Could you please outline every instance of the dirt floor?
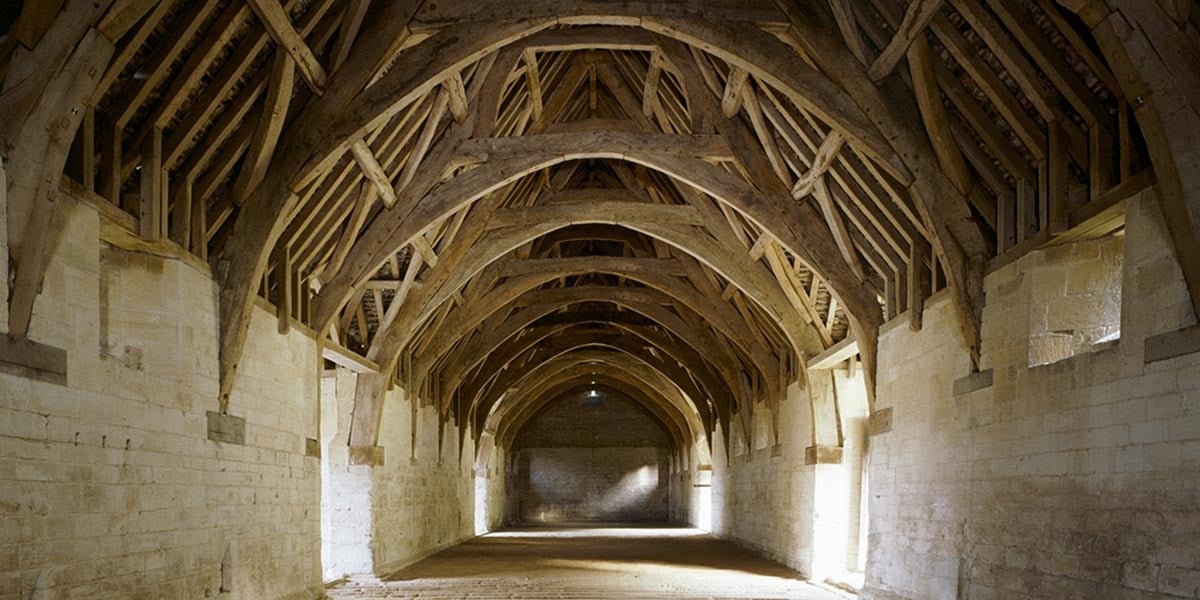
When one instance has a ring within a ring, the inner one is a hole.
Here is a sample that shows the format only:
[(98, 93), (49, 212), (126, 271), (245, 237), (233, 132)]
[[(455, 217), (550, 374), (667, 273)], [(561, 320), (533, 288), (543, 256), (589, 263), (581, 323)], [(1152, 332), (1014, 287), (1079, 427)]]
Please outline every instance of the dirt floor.
[(625, 525), (593, 526), (529, 527), (510, 529), (482, 536), (439, 553), (382, 579), (353, 579), (327, 590), (332, 599), (455, 598), (781, 598), (805, 600), (835, 600), (850, 597), (797, 579), (795, 572), (695, 528)]

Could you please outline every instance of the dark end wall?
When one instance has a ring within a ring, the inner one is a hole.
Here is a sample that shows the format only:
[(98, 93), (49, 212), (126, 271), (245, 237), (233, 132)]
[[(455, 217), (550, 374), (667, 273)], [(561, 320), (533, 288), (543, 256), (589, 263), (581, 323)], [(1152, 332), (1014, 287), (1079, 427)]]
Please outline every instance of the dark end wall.
[(576, 394), (563, 397), (531, 420), (516, 439), (514, 468), (510, 475), (510, 497), (516, 498), (514, 519), (523, 522), (608, 521), (668, 521), (670, 442), (660, 424), (633, 401), (611, 393), (600, 392), (598, 397)]

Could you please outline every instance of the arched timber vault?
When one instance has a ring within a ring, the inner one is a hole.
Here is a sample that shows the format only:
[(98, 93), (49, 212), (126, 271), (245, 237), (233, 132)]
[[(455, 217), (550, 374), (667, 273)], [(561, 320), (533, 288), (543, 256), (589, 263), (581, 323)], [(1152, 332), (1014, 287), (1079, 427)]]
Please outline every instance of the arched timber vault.
[(564, 377), (556, 377), (537, 391), (535, 396), (525, 395), (519, 405), (503, 407), (498, 406), (487, 417), (486, 424), (479, 429), (478, 455), (475, 463), (478, 468), (486, 466), (492, 452), (496, 446), (510, 447), (530, 421), (559, 399), (571, 395), (594, 391), (619, 394), (634, 401), (665, 429), (675, 445), (674, 451), (681, 460), (688, 456), (688, 449), (694, 449), (697, 465), (711, 465), (711, 453), (708, 444), (709, 437), (687, 405), (671, 394), (665, 394), (620, 370), (612, 370), (603, 365), (582, 367), (577, 365), (574, 373)]
[[(717, 367), (708, 358), (649, 327), (645, 328), (626, 326), (625, 330), (642, 340), (656, 351), (672, 358), (679, 364), (689, 364), (698, 383), (708, 392), (704, 395), (696, 395), (697, 400), (719, 398), (732, 398), (736, 385), (734, 375), (726, 369), (723, 380), (716, 377)], [(498, 350), (487, 358), (488, 365), (477, 371), (462, 387), (461, 397), (473, 400), (482, 388), (500, 373), (494, 367), (508, 363), (551, 336), (567, 336), (567, 330), (595, 323), (584, 320), (579, 322), (539, 329), (531, 328), (528, 334)], [(604, 335), (597, 338), (597, 342), (602, 341), (619, 344), (621, 340), (609, 340), (614, 334), (629, 340), (630, 336), (621, 335), (622, 331), (598, 331), (594, 328), (587, 331), (592, 336)], [(558, 344), (560, 340), (548, 340), (549, 345)], [(701, 408), (705, 408), (709, 403), (701, 403)], [(536, 349), (546, 350), (544, 346)]]
[[(7, 162), (10, 258), (9, 333), (24, 337), (41, 282), (46, 238), (55, 196), (63, 185), (126, 216), (150, 247), (211, 259), (220, 283), (222, 413), (245, 340), (248, 317), (258, 295), (276, 304), (282, 330), (296, 319), (375, 367), (356, 410), (357, 442), (371, 445), (381, 390), (397, 381), (463, 423), (476, 407), (457, 405), (461, 381), (484, 387), (507, 365), (487, 361), (471, 345), (495, 348), (538, 327), (539, 318), (583, 319), (588, 303), (639, 314), (646, 322), (619, 329), (670, 355), (705, 389), (726, 388), (743, 419), (756, 401), (776, 401), (789, 381), (804, 380), (806, 358), (853, 333), (869, 375), (879, 323), (906, 311), (919, 328), (922, 301), (933, 289), (950, 288), (968, 347), (977, 354), (983, 271), (1094, 223), (1125, 196), (1154, 183), (1195, 308), (1200, 308), (1200, 211), (1185, 191), (1200, 187), (1194, 144), (1200, 79), (1194, 66), (1194, 15), (1176, 7), (1122, 0), (1036, 0), (1019, 6), (1000, 0), (826, 2), (672, 3), (472, 3), (372, 2), (367, 14), (334, 2), (254, 0), (229, 10), (179, 1), (70, 3), (39, 18), (4, 49), (0, 137)], [(670, 261), (649, 282), (636, 265)]]
[[(703, 399), (719, 398), (724, 386), (713, 377), (698, 375), (694, 383), (687, 377), (680, 378), (684, 373), (679, 365), (684, 364), (674, 352), (664, 357), (671, 348), (656, 344), (639, 347), (632, 337), (623, 335), (619, 332), (587, 330), (570, 333), (562, 332), (564, 339), (556, 339), (535, 350), (528, 347), (510, 353), (510, 360), (519, 357), (524, 365), (535, 359), (546, 359), (558, 356), (555, 350), (561, 348), (567, 351), (586, 345), (608, 348), (626, 353), (655, 368), (675, 380), (681, 380), (680, 385), (686, 388), (690, 396), (698, 401), (696, 405), (707, 424), (711, 424), (709, 407), (712, 402)], [(482, 384), (493, 389), (503, 389), (504, 378), (498, 377)]]
[[(647, 394), (638, 388), (615, 382), (611, 384), (594, 382), (590, 379), (582, 383), (567, 382), (558, 384), (542, 393), (535, 401), (524, 407), (519, 415), (515, 414), (504, 421), (505, 432), (500, 435), (501, 443), (512, 448), (514, 440), (520, 439), (522, 433), (528, 426), (557, 402), (571, 396), (594, 392), (615, 394), (630, 399), (651, 418), (654, 423), (662, 428), (675, 445), (672, 450), (681, 454), (678, 444), (682, 442), (675, 437), (675, 423), (664, 420), (665, 414), (650, 408), (655, 401)], [(703, 432), (694, 432), (700, 435), (695, 440), (696, 444), (703, 443)]]
[[(390, 118), (425, 92), (487, 53), (559, 22), (562, 15), (513, 25), (502, 23), (455, 25), (416, 46), (374, 84), (345, 105), (334, 105), (332, 96), (313, 103), (300, 117), (316, 126), (304, 129), (307, 139), (293, 140), (284, 135), (282, 151), (275, 161), (281, 166), (268, 172), (262, 183), (263, 201), (249, 206), (250, 214), (236, 224), (229, 250), (229, 275), (222, 292), (222, 347), (223, 381), (233, 375), (244, 338), (246, 321), (254, 286), (265, 269), (269, 251), (300, 192), (335, 157), (346, 152), (351, 141)], [(639, 16), (623, 19), (605, 14), (581, 14), (569, 21), (573, 24), (633, 24), (714, 48), (730, 49), (725, 56), (781, 86), (788, 97), (823, 118), (854, 143), (881, 160), (881, 165), (894, 165), (891, 151), (850, 98), (797, 57), (771, 71), (761, 70), (754, 60), (782, 54), (768, 50), (776, 41), (746, 25), (734, 31), (715, 29), (696, 18), (667, 19), (663, 25)], [(405, 244), (447, 212), (422, 198), (417, 206), (403, 212), (406, 234), (392, 243)], [(618, 145), (609, 152), (624, 153), (626, 148)], [(761, 47), (748, 46), (748, 41), (760, 41)], [(380, 60), (367, 58), (368, 64), (376, 65)], [(751, 51), (765, 56), (750, 58)], [(347, 71), (358, 65), (347, 63)], [(498, 188), (503, 180), (492, 182)], [(743, 49), (740, 55), (733, 48)]]
[(523, 419), (505, 420), (505, 414), (527, 414), (548, 400), (554, 390), (594, 380), (631, 394), (634, 398), (647, 400), (645, 406), (670, 425), (678, 442), (690, 445), (701, 439), (704, 432), (700, 418), (686, 397), (660, 372), (626, 355), (593, 351), (583, 351), (546, 362), (521, 376), (515, 391), (510, 395), (502, 392), (495, 395), (476, 419), (482, 422), (481, 431), (496, 431), (498, 440), (505, 441), (506, 433), (512, 431)]
[[(562, 368), (574, 362), (603, 362), (612, 366), (630, 368), (632, 364), (638, 366), (632, 370), (649, 368), (657, 372), (660, 379), (681, 392), (690, 399), (700, 399), (705, 397), (705, 392), (682, 373), (683, 369), (676, 363), (660, 358), (635, 344), (627, 343), (628, 339), (621, 336), (606, 336), (594, 334), (576, 334), (525, 352), (519, 359), (525, 364), (534, 366), (526, 371), (508, 370), (496, 377), (478, 399), (482, 414), (489, 414), (492, 406), (513, 389), (539, 376), (556, 377), (566, 372)], [(585, 353), (582, 349), (603, 350)], [(702, 404), (696, 403), (697, 410), (701, 410)], [(705, 409), (700, 415), (708, 417)], [(576, 355), (570, 355), (574, 351), (581, 351)]]
[[(697, 355), (722, 373), (731, 391), (735, 373), (728, 366), (736, 363), (732, 353), (717, 342), (717, 336), (702, 327), (691, 326), (673, 313), (657, 305), (629, 299), (621, 300), (613, 299), (615, 306), (609, 310), (589, 310), (559, 312), (552, 324), (540, 325), (548, 332), (558, 324), (606, 323), (621, 327), (635, 327), (625, 323), (636, 323), (635, 336), (671, 334), (679, 339), (678, 348), (693, 358)], [(486, 360), (488, 364), (476, 373), (492, 374), (507, 361), (499, 360), (506, 355), (498, 352), (501, 346), (528, 327), (532, 331), (521, 338), (520, 343), (525, 344), (527, 338), (541, 339), (537, 333), (539, 324), (544, 323), (550, 314), (565, 308), (564, 304), (545, 302), (522, 309), (505, 323), (504, 327), (487, 335), (471, 339), (455, 348), (455, 355), (445, 359), (456, 367), (445, 375), (454, 381)], [(602, 297), (579, 294), (574, 303), (603, 301)], [(650, 326), (663, 328), (662, 333), (650, 333)]]

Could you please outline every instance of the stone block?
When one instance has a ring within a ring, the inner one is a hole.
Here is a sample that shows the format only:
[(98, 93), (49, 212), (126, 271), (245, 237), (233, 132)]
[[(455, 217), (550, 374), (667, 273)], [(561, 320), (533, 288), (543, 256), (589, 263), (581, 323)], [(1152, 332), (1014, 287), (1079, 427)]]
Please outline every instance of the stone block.
[(318, 439), (311, 438), (305, 438), (305, 456), (308, 457), (321, 458), (321, 445)]
[(832, 464), (841, 464), (843, 457), (843, 448), (836, 446), (810, 446), (805, 449), (805, 465)]
[(1132, 562), (1127, 562), (1122, 565), (1121, 583), (1127, 587), (1139, 590), (1152, 592), (1156, 591), (1158, 578), (1160, 567), (1154, 564), (1141, 562)]
[(1062, 296), (1067, 285), (1068, 278), (1066, 270), (1059, 268), (1048, 268), (1043, 271), (1039, 271), (1033, 279), (1032, 292), (1035, 297), (1053, 297)]
[(1145, 363), (1150, 363), (1182, 356), (1193, 353), (1200, 352), (1200, 325), (1193, 326), (1148, 337), (1145, 340)]
[(1047, 299), (1047, 317), (1049, 329), (1057, 331), (1062, 330), (1072, 330), (1101, 324), (1108, 318), (1119, 315), (1120, 297), (1120, 290), (1099, 292)]
[(1160, 570), (1158, 576), (1158, 592), (1170, 594), (1175, 596), (1193, 598), (1200, 596), (1200, 570), (1171, 566), (1163, 566)]
[(1066, 244), (1060, 245), (1050, 246), (1038, 252), (1042, 257), (1046, 264), (1056, 264), (1068, 262), (1075, 253), (1075, 248), (1076, 244)]
[(383, 446), (351, 446), (349, 450), (349, 460), (351, 465), (376, 466), (384, 465), (385, 452)]
[(1121, 264), (1119, 260), (1097, 260), (1078, 263), (1070, 269), (1067, 283), (1066, 294), (1073, 295), (1095, 292), (1110, 292), (1119, 294), (1122, 286), (1121, 277)]
[(960, 378), (954, 381), (953, 386), (953, 392), (954, 396), (959, 396), (992, 386), (993, 382), (993, 372), (990, 368), (982, 371), (976, 371), (965, 377)]
[(893, 407), (887, 407), (873, 412), (870, 416), (868, 422), (868, 431), (870, 436), (875, 436), (892, 431), (892, 421)]
[(245, 444), (245, 418), (211, 411), (207, 411), (207, 436), (209, 440), (225, 443), (236, 444)]
[(1059, 333), (1044, 333), (1031, 336), (1028, 353), (1028, 365), (1033, 366), (1048, 364), (1063, 360), (1075, 354), (1077, 350), (1077, 344), (1074, 335)]

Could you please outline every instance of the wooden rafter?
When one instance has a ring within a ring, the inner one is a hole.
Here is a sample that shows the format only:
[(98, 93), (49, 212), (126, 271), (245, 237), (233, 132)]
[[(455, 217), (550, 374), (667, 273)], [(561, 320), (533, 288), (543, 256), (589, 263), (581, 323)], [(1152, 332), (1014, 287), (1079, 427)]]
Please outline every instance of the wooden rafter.
[(302, 36), (293, 25), (288, 15), (278, 0), (247, 0), (274, 40), (291, 55), (306, 82), (312, 90), (318, 94), (323, 94), (328, 84), (329, 77), (326, 71), (307, 44)]
[(868, 76), (876, 82), (891, 73), (895, 66), (905, 55), (909, 47), (920, 37), (925, 36), (925, 28), (941, 7), (943, 0), (914, 0), (908, 7), (901, 22), (898, 27), (896, 33), (871, 64), (868, 70)]
[[(982, 264), (998, 250), (997, 265), (1047, 241), (1074, 239), (1074, 230), (1154, 180), (1185, 275), (1197, 290), (1196, 223), (1182, 192), (1193, 178), (1180, 136), (1196, 106), (1195, 74), (1165, 68), (1191, 47), (1161, 3), (1092, 2), (1073, 19), (1052, 0), (1016, 4), (999, 0), (833, 0), (811, 12), (786, 2), (570, 5), (541, 0), (517, 8), (503, 0), (458, 3), (256, 0), (243, 4), (139, 0), (97, 4), (87, 16), (40, 5), (18, 24), (22, 49), (2, 65), (1, 113), (20, 116), (0, 124), (5, 149), (20, 148), (42, 96), (87, 32), (118, 42), (82, 102), (80, 134), (54, 141), (41, 156), (71, 153), (66, 173), (128, 213), (146, 239), (170, 238), (204, 259), (211, 249), (221, 275), (223, 411), (244, 340), (247, 315), (256, 295), (277, 299), (281, 327), (304, 322), (345, 341), (348, 326), (372, 355), (387, 373), (364, 383), (363, 394), (380, 397), (396, 365), (403, 384), (444, 411), (472, 410), (443, 377), (470, 378), (481, 397), (495, 392), (497, 365), (476, 362), (469, 347), (502, 331), (529, 348), (509, 370), (541, 368), (548, 357), (531, 349), (544, 324), (513, 325), (534, 302), (547, 316), (577, 312), (544, 302), (573, 290), (612, 287), (610, 313), (622, 313), (647, 265), (683, 288), (642, 308), (688, 335), (649, 325), (607, 328), (601, 340), (699, 395), (726, 395), (744, 425), (754, 403), (796, 375), (788, 354), (835, 343), (850, 323), (869, 364), (879, 319), (906, 310), (918, 328), (922, 303), (935, 288), (950, 287), (970, 346), (976, 341)], [(28, 314), (40, 277), (24, 246), (39, 230), (28, 199), (53, 200), (22, 177), (29, 166), (14, 152), (4, 165), (10, 181), (10, 229), (33, 223), (12, 235), (15, 315)], [(377, 420), (379, 405), (365, 399), (355, 423)], [(715, 303), (706, 313), (673, 314), (689, 302)], [(697, 343), (735, 348), (728, 353), (691, 352)], [(706, 324), (715, 317), (734, 323), (719, 333)], [(272, 61), (257, 60), (271, 41), (277, 45)], [(642, 354), (630, 345), (635, 337), (655, 350)], [(297, 70), (309, 89), (294, 89)]]

